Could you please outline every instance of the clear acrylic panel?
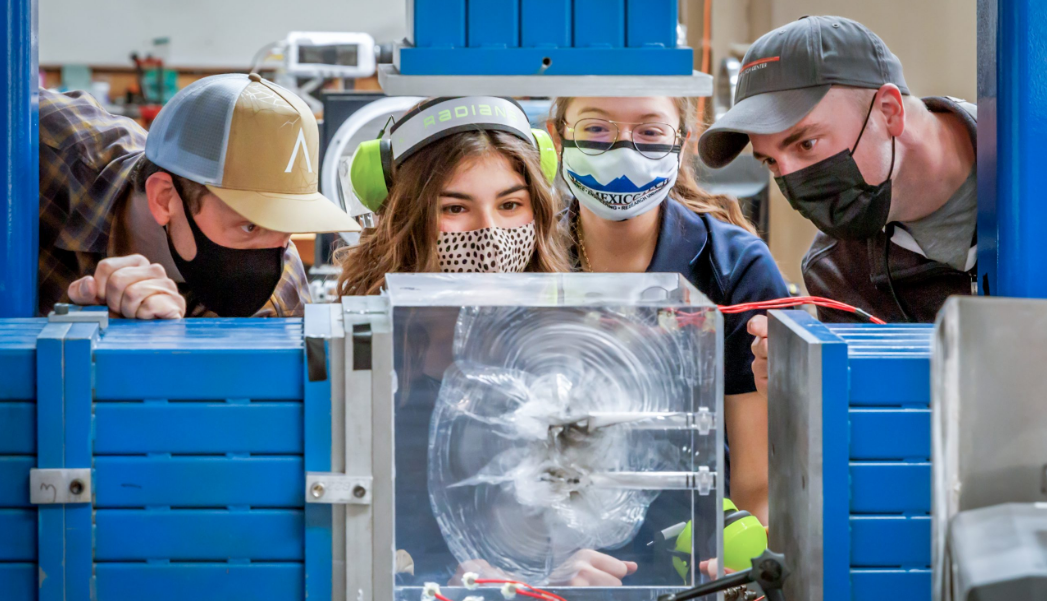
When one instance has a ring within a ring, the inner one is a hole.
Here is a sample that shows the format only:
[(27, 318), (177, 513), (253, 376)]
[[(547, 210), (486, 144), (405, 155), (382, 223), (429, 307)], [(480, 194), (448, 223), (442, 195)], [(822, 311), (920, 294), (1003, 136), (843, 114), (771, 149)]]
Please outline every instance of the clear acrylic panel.
[[(722, 427), (722, 320), (714, 305), (676, 274), (394, 275), (388, 276), (396, 389), (394, 398), (396, 598), (416, 601), (427, 581), (440, 584), (443, 596), (459, 601), (469, 594), (503, 600), (498, 583), (468, 591), (461, 583), (466, 572), (491, 580), (521, 580), (574, 599), (647, 599), (702, 582), (697, 563), (718, 555), (722, 522)], [(610, 564), (610, 573), (624, 565), (629, 573), (613, 581), (592, 571)]]

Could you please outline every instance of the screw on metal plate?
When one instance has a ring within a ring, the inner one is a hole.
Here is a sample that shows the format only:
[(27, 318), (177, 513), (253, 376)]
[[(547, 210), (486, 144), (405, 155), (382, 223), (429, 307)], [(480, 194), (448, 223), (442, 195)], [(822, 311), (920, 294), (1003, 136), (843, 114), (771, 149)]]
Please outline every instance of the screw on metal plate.
[(56, 303), (53, 308), (56, 315), (67, 315), (69, 312), (69, 304), (65, 303)]
[(80, 495), (83, 491), (83, 483), (79, 480), (73, 480), (69, 486), (69, 490), (72, 495)]
[(317, 482), (311, 488), (311, 494), (314, 498), (318, 499), (324, 496), (325, 491), (325, 487), (323, 483)]
[(358, 499), (361, 499), (366, 496), (367, 492), (366, 488), (360, 485), (356, 485), (353, 489), (353, 496)]

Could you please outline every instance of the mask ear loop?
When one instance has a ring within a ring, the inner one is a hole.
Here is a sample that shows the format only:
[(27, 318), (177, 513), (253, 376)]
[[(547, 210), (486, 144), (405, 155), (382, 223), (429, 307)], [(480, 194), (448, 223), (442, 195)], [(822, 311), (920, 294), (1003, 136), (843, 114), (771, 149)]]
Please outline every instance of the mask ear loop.
[[(871, 113), (875, 105), (876, 99), (875, 94), (873, 100), (870, 106), (866, 118), (858, 137), (854, 145), (850, 151), (852, 157), (863, 136), (865, 130), (871, 117)], [(887, 180), (893, 179), (892, 178), (895, 165), (896, 153), (896, 137), (892, 136), (892, 156), (890, 168), (888, 173)]]
[(852, 156), (861, 140), (868, 123), (871, 116), (871, 113), (875, 105), (876, 100), (876, 96), (874, 95), (873, 101), (872, 101), (868, 110), (866, 118), (863, 124), (862, 128), (856, 141), (850, 152)]

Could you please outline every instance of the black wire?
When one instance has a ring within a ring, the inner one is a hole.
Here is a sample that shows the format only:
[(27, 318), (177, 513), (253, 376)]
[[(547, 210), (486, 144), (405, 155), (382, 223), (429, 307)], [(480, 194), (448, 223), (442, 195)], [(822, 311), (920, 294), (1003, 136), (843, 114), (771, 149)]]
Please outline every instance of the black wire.
[(884, 254), (884, 259), (883, 259), (889, 291), (896, 305), (907, 323), (913, 323), (914, 321), (898, 296), (895, 289), (889, 259), (890, 253), (891, 241), (895, 228), (895, 222), (887, 223), (886, 230), (886, 236)]

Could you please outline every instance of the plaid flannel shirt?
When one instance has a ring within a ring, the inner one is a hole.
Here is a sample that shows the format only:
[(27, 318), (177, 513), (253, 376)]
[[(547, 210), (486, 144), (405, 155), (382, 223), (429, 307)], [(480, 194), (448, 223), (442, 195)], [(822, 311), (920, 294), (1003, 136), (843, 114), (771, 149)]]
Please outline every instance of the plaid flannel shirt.
[[(108, 114), (90, 95), (83, 92), (61, 94), (41, 89), (39, 98), (40, 170), (40, 216), (38, 286), (38, 307), (41, 315), (48, 314), (56, 302), (69, 302), (67, 291), (69, 284), (83, 276), (93, 274), (99, 262), (107, 258), (110, 235), (120, 211), (133, 193), (132, 173), (137, 162), (144, 154), (147, 133), (131, 119)], [(306, 274), (295, 246), (291, 242), (283, 256), (283, 274), (270, 299), (253, 317), (301, 317), (306, 303), (311, 302)], [(217, 316), (196, 301), (180, 286), (187, 299), (187, 316)]]

